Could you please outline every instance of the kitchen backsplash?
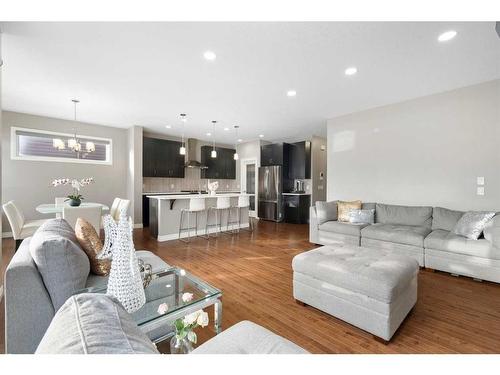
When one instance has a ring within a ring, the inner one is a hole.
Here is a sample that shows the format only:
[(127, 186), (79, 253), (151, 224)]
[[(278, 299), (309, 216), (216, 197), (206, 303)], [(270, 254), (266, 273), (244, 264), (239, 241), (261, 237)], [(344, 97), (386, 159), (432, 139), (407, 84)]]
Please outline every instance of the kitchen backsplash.
[[(208, 179), (204, 179), (200, 178), (200, 169), (185, 169), (185, 178), (172, 178), (150, 177), (143, 177), (143, 192), (176, 192), (188, 190), (206, 190), (207, 188)], [(240, 191), (239, 180), (210, 179), (210, 182), (219, 181), (219, 191)]]

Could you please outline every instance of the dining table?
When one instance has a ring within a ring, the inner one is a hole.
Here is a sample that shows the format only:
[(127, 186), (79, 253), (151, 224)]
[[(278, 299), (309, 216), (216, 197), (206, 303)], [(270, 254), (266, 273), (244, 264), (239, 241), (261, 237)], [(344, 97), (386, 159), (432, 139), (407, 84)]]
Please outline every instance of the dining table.
[[(49, 204), (40, 204), (40, 205), (36, 207), (36, 211), (43, 214), (62, 214), (64, 205), (65, 206), (70, 206), (67, 203), (63, 204), (47, 203)], [(104, 211), (109, 211), (109, 207), (106, 205), (98, 203), (88, 202), (82, 202), (79, 207), (94, 207), (101, 206), (103, 212)]]

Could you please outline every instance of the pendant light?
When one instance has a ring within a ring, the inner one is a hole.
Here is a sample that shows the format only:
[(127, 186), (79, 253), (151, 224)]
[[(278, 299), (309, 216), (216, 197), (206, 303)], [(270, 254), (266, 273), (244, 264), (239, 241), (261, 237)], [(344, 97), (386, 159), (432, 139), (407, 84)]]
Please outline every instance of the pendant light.
[(213, 148), (211, 152), (211, 157), (213, 158), (217, 158), (217, 153), (215, 143), (215, 130), (216, 122), (218, 122), (214, 120), (212, 121), (213, 127), (213, 134), (212, 134), (214, 138), (213, 139)]
[[(68, 139), (67, 144), (68, 148), (72, 151), (79, 154), (82, 150), (82, 145), (78, 139), (77, 136), (76, 126), (75, 126), (74, 130), (74, 134), (73, 138)], [(62, 139), (57, 138), (53, 140), (53, 147), (59, 150), (65, 150), (65, 145)], [(88, 141), (85, 144), (85, 152), (90, 153), (95, 151), (95, 146), (94, 142)], [(76, 112), (77, 114), (77, 105), (80, 101), (76, 99), (72, 99), (74, 106), (74, 121), (76, 125), (77, 117)]]
[(184, 155), (186, 154), (185, 139), (184, 141), (185, 131), (185, 124), (187, 120), (186, 115), (187, 114), (180, 114), (180, 116), (182, 124), (182, 141), (181, 146), (179, 151), (180, 155)]
[[(237, 148), (237, 144), (235, 144), (235, 152), (233, 156), (234, 161), (239, 159), (239, 156), (236, 150)], [(235, 125), (237, 126), (234, 126), (236, 134), (236, 139), (238, 139), (238, 132), (239, 126)]]

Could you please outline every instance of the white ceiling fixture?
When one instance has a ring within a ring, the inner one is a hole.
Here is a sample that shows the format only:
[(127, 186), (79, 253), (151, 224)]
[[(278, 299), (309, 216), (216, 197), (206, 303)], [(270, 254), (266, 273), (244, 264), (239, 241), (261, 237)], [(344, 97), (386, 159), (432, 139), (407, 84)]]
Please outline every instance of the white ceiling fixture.
[(457, 34), (458, 33), (454, 30), (449, 30), (439, 35), (438, 40), (440, 42), (445, 42), (450, 40), (454, 38)]
[(166, 129), (170, 129), (173, 127), (170, 125), (166, 125), (165, 127)]
[(291, 90), (287, 91), (287, 96), (290, 97), (295, 97), (297, 94), (298, 93), (294, 90)]
[(241, 138), (237, 140), (240, 144), (243, 140)]
[(358, 71), (356, 67), (350, 67), (345, 70), (345, 75), (350, 76), (355, 75), (357, 72)]
[(262, 134), (259, 135), (260, 138), (264, 138), (264, 135)]
[(230, 128), (226, 127), (225, 126), (224, 131), (228, 131), (229, 129)]
[(206, 60), (210, 61), (214, 61), (216, 59), (216, 55), (213, 51), (207, 50), (209, 51), (204, 52), (203, 56)]
[[(451, 22), (107, 22), (0, 22), (2, 33), (2, 53), (5, 63), (2, 67), (2, 110), (72, 120), (72, 114), (60, 102), (69, 95), (85, 98), (85, 107), (92, 111), (78, 111), (78, 121), (127, 129), (138, 123), (148, 132), (181, 138), (180, 112), (187, 110), (189, 126), (185, 126), (185, 138), (210, 139), (205, 134), (212, 118), (220, 118), (220, 128), (216, 135), (216, 143), (232, 145), (235, 141), (233, 125), (239, 124), (239, 137), (246, 141), (264, 133), (268, 140), (301, 141), (313, 135), (326, 136), (326, 119), (451, 90), (500, 78), (500, 50), (494, 22)], [(448, 43), (440, 44), (436, 38), (446, 30), (457, 30), (459, 35)], [(344, 76), (344, 70), (352, 65), (358, 66), (359, 76)], [(204, 60), (203, 53), (209, 49), (218, 54), (214, 62)], [(297, 97), (286, 97), (287, 90), (297, 90)], [(81, 56), (100, 56), (89, 60)]]
[(206, 136), (210, 136), (209, 137), (212, 135), (209, 131), (208, 133), (207, 131)]

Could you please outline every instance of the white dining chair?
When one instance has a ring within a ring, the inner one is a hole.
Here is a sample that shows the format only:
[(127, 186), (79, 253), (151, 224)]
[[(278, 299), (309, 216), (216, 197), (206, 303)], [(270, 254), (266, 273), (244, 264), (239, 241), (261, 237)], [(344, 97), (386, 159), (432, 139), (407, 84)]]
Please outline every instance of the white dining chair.
[(95, 229), (98, 234), (100, 231), (102, 208), (101, 206), (83, 207), (73, 207), (68, 205), (63, 207), (63, 217), (74, 230), (77, 219), (81, 218), (89, 222)]
[(115, 198), (113, 202), (109, 213), (113, 218), (116, 221), (120, 220), (119, 219), (120, 214), (123, 209), (127, 212), (130, 205), (130, 200), (118, 198), (119, 197)]
[(116, 219), (115, 217), (118, 215), (119, 217), (119, 213), (118, 209), (120, 204), (121, 198), (116, 197), (113, 201), (109, 213), (113, 219), (117, 220)]
[[(67, 197), (56, 197), (55, 200), (55, 206), (58, 207), (63, 207), (66, 203)], [(62, 213), (56, 213), (56, 218), (62, 218)]]
[(11, 227), (13, 237), (16, 243), (15, 249), (17, 250), (22, 240), (33, 235), (40, 226), (47, 221), (43, 219), (39, 220), (26, 220), (23, 214), (13, 200), (3, 204), (3, 209), (6, 215), (8, 220)]

